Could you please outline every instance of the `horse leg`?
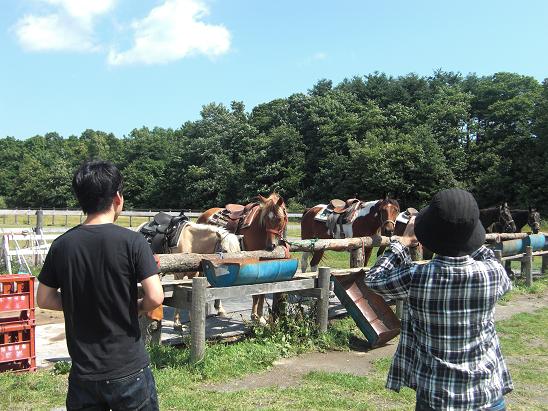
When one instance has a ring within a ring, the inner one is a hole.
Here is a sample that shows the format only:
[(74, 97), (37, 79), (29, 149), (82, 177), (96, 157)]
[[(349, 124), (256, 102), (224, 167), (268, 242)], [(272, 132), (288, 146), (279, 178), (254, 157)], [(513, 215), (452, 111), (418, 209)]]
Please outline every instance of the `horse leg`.
[(363, 265), (364, 267), (368, 265), (367, 264), (370, 258), (372, 253), (372, 249), (370, 248), (366, 249), (365, 248), (363, 260)]
[(254, 295), (253, 297), (252, 295), (253, 301), (251, 318), (253, 321), (257, 321), (260, 325), (266, 325), (266, 320), (263, 315), (264, 303), (264, 295)]
[(225, 317), (226, 316), (226, 312), (224, 308), (220, 299), (216, 299), (214, 302), (214, 308), (216, 309), (217, 313), (217, 315), (221, 317)]
[(323, 251), (316, 251), (313, 253), (313, 257), (310, 262), (311, 270), (313, 272), (317, 271), (318, 269), (318, 265), (322, 258), (324, 253)]
[(302, 256), (301, 257), (301, 272), (306, 272), (308, 268), (308, 260), (311, 254), (312, 253), (307, 252), (303, 252)]

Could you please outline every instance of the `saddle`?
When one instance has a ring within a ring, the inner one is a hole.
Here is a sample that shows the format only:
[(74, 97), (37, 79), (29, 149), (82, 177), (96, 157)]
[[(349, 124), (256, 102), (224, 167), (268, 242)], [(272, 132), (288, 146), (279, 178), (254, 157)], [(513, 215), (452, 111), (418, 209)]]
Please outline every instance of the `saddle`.
[(164, 212), (160, 212), (154, 216), (152, 220), (141, 228), (139, 231), (145, 238), (151, 247), (152, 251), (157, 254), (163, 254), (170, 253), (171, 248), (176, 247), (181, 231), (189, 220), (182, 210), (178, 216), (172, 216)]
[(353, 198), (346, 201), (338, 199), (332, 199), (325, 210), (331, 214), (327, 216), (326, 223), (328, 234), (332, 237), (336, 237), (337, 231), (337, 226), (339, 226), (339, 233), (340, 238), (345, 238), (345, 235), (343, 227), (346, 224), (351, 224), (354, 220), (361, 203), (359, 199)]
[(360, 200), (353, 198), (354, 199), (349, 199), (345, 201), (338, 199), (332, 199), (329, 203), (327, 209), (332, 211), (334, 213), (339, 214), (343, 214), (349, 210), (354, 204), (359, 202)]
[(245, 206), (237, 204), (227, 204), (225, 208), (210, 216), (208, 220), (208, 223), (223, 227), (232, 233), (237, 233), (241, 230), (250, 226), (251, 223), (260, 209), (258, 202), (246, 204)]

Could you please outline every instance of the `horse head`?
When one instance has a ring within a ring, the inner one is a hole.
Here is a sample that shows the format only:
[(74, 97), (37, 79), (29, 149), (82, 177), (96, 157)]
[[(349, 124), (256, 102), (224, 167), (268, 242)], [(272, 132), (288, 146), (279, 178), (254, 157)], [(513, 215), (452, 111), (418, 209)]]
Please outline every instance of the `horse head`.
[(400, 208), (397, 200), (388, 198), (388, 196), (384, 196), (386, 197), (377, 204), (380, 220), (381, 226), (380, 224), (381, 235), (389, 237), (393, 235), (396, 225), (396, 220), (400, 212)]
[(531, 228), (533, 233), (536, 234), (540, 231), (540, 225), (541, 223), (540, 214), (536, 209), (529, 206), (529, 211), (527, 223)]
[(266, 243), (266, 250), (272, 250), (277, 246), (284, 237), (285, 230), (288, 222), (288, 216), (283, 198), (276, 193), (272, 193), (267, 199), (259, 194), (258, 198), (260, 203), (260, 223), (264, 228), (267, 234)]
[(502, 228), (502, 231), (506, 233), (512, 233), (516, 232), (516, 225), (514, 221), (509, 207), (506, 202), (499, 206), (499, 223)]

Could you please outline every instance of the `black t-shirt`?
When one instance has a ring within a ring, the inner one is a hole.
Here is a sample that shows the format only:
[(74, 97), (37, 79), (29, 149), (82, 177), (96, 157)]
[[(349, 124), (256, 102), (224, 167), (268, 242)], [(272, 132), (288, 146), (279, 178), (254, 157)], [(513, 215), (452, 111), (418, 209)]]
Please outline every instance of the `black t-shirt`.
[(98, 381), (126, 376), (149, 364), (149, 358), (142, 341), (138, 321), (137, 296), (137, 283), (158, 272), (157, 266), (149, 246), (141, 234), (113, 224), (78, 225), (53, 241), (39, 277), (40, 282), (49, 287), (61, 289), (67, 344), (72, 361), (71, 375), (80, 379)]

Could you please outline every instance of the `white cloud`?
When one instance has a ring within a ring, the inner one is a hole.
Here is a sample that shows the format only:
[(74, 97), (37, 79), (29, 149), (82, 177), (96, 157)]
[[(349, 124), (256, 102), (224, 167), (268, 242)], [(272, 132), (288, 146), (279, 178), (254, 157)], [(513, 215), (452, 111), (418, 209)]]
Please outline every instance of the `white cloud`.
[(193, 54), (202, 54), (212, 57), (227, 53), (230, 47), (230, 33), (224, 26), (207, 24), (201, 21), (209, 12), (208, 8), (199, 0), (166, 0), (163, 4), (151, 10), (145, 18), (132, 22), (132, 28), (134, 32), (134, 45), (128, 50), (120, 52), (114, 49), (109, 53), (108, 62), (112, 65), (118, 65), (140, 63), (149, 64), (168, 63)]
[(103, 14), (111, 10), (115, 2), (114, 0), (40, 0), (46, 3), (62, 8), (66, 13), (75, 18), (84, 20), (89, 19), (97, 15)]
[(29, 51), (59, 51), (64, 50), (85, 52), (94, 51), (99, 48), (94, 39), (94, 26), (93, 21), (94, 17), (106, 13), (113, 7), (115, 0), (39, 0), (42, 2), (48, 4), (54, 8), (54, 12), (46, 15), (27, 15), (20, 19), (14, 26), (15, 33), (21, 45)]

